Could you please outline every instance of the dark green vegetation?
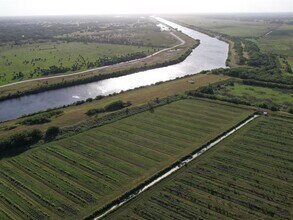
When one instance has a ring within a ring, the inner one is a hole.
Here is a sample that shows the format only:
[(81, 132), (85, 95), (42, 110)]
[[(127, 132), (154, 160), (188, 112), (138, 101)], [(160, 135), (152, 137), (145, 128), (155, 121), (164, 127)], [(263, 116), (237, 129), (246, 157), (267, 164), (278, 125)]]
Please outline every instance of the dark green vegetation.
[(89, 109), (85, 114), (89, 116), (95, 115), (99, 113), (102, 113), (116, 111), (122, 109), (131, 105), (131, 102), (124, 103), (123, 101), (119, 100), (114, 102), (113, 102), (107, 105), (103, 108), (99, 108)]
[(35, 144), (40, 141), (42, 137), (42, 133), (41, 131), (37, 129), (34, 129), (30, 131), (25, 131), (21, 133), (17, 133), (3, 140), (0, 140), (0, 153), (2, 158), (3, 152), (9, 151), (9, 153), (13, 153), (16, 151), (20, 150), (21, 152), (25, 150), (32, 145)]
[(291, 157), (293, 150), (292, 142), (293, 118), (289, 118), (277, 116), (260, 117), (206, 153), (154, 187), (136, 198), (124, 207), (109, 215), (106, 219), (229, 219), (292, 219), (293, 193), (292, 183), (293, 179), (293, 163)]
[(27, 118), (26, 118), (20, 122), (21, 124), (26, 125), (33, 125), (42, 124), (46, 123), (51, 122), (52, 119), (58, 117), (63, 114), (63, 111), (61, 110), (57, 110), (55, 111), (51, 111), (40, 114)]
[(60, 128), (55, 126), (51, 127), (49, 127), (46, 132), (45, 135), (45, 140), (47, 140), (47, 141), (55, 139), (56, 137), (60, 132)]
[(77, 135), (41, 146), (14, 157), (0, 160), (1, 173), (0, 180), (1, 199), (0, 208), (1, 218), (21, 219), (26, 218), (38, 219), (45, 218), (79, 219), (101, 208), (156, 173), (202, 145), (248, 116), (253, 111), (214, 102), (190, 99), (178, 101), (158, 108), (154, 108), (153, 112), (148, 111)]

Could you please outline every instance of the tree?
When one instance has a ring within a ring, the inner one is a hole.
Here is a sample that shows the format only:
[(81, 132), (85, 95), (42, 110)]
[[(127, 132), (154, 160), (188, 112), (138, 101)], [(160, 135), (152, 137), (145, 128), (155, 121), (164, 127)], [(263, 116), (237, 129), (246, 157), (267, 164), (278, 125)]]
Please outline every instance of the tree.
[(51, 126), (53, 127), (49, 127), (46, 132), (45, 135), (45, 140), (51, 140), (55, 139), (58, 134), (59, 134), (60, 130), (60, 128), (55, 126)]

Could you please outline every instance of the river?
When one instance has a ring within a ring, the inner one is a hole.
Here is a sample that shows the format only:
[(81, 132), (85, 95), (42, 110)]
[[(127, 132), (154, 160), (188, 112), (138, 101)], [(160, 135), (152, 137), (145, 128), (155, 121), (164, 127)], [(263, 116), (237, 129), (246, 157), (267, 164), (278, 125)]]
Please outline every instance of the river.
[(98, 95), (107, 95), (136, 88), (138, 87), (150, 85), (158, 82), (170, 80), (192, 74), (198, 73), (204, 70), (209, 70), (226, 67), (226, 60), (228, 56), (228, 49), (229, 47), (227, 43), (211, 37), (207, 35), (166, 20), (161, 18), (155, 18), (160, 22), (178, 30), (191, 37), (200, 40), (200, 45), (192, 51), (192, 52), (183, 62), (165, 67), (139, 72), (129, 75), (75, 86), (48, 91), (12, 99), (0, 102), (0, 121), (4, 121), (14, 119), (26, 114), (30, 114), (35, 112), (47, 110), (49, 108), (62, 107), (60, 106), (71, 104), (77, 101), (95, 97)]

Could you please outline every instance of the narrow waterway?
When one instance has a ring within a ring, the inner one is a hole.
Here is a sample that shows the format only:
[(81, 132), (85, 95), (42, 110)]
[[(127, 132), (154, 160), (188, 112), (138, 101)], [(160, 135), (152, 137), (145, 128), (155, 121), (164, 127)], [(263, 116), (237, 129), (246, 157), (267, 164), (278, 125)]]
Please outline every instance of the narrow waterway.
[(150, 85), (162, 81), (166, 81), (187, 75), (198, 73), (204, 70), (209, 70), (226, 67), (226, 60), (228, 56), (228, 44), (215, 38), (209, 36), (161, 18), (156, 18), (160, 23), (168, 25), (178, 30), (195, 39), (200, 39), (200, 45), (192, 51), (192, 52), (183, 62), (165, 67), (139, 72), (129, 75), (100, 81), (86, 84), (53, 90), (32, 95), (25, 96), (0, 102), (0, 121), (4, 121), (17, 118), (23, 115), (45, 110), (70, 104), (80, 100), (84, 100), (88, 98), (93, 98), (99, 95), (107, 95), (136, 88), (138, 87)]

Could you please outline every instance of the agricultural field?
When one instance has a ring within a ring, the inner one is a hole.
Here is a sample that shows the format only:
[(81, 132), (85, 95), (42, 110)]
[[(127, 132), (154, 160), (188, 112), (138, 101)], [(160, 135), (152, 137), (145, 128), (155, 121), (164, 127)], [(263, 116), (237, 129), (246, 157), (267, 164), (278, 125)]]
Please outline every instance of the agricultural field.
[[(131, 58), (131, 55), (139, 57), (150, 55), (158, 50), (157, 48), (126, 45), (95, 43), (69, 42), (49, 42), (45, 43), (39, 43), (16, 45), (8, 45), (0, 47), (0, 85), (16, 81), (36, 78), (59, 73), (57, 68), (59, 68), (62, 73), (68, 73), (85, 70), (91, 68), (107, 65), (107, 62), (113, 61), (114, 63), (119, 62), (119, 57), (125, 57), (125, 59), (135, 59), (136, 57)], [(50, 67), (56, 67), (56, 73), (52, 70), (50, 73)], [(103, 60), (106, 56), (109, 60)]]
[(272, 116), (266, 117), (262, 116), (246, 126), (189, 164), (160, 183), (123, 206), (104, 219), (212, 219), (293, 219), (292, 211), (293, 203), (292, 197), (293, 193), (293, 164), (292, 160), (293, 146), (293, 117)]
[(1, 219), (23, 219), (27, 218), (36, 219), (80, 219), (101, 208), (114, 199), (120, 196), (159, 171), (196, 149), (214, 137), (238, 123), (253, 112), (233, 105), (193, 99), (179, 101), (154, 109), (154, 112), (144, 112), (101, 127), (95, 128), (71, 137), (39, 146), (17, 156), (0, 159), (0, 188), (1, 192), (0, 213)]

